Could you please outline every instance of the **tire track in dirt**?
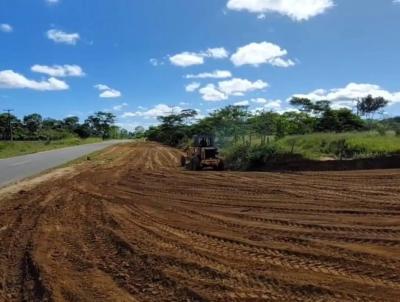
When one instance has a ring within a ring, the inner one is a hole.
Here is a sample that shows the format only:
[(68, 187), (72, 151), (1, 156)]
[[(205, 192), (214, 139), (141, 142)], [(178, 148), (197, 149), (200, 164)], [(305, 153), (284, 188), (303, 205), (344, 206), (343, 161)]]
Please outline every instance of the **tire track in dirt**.
[(400, 294), (400, 171), (379, 171), (296, 173), (276, 173), (188, 172), (178, 168), (181, 151), (151, 143), (134, 143), (114, 147), (82, 165), (78, 173), (67, 180), (60, 178), (40, 185), (35, 189), (21, 193), (0, 202), (0, 301), (396, 301)]

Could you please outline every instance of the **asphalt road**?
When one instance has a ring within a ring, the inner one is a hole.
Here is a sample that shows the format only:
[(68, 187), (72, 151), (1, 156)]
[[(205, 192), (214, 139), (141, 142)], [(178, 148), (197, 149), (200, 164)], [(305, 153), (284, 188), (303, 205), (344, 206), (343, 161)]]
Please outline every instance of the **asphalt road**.
[(117, 144), (126, 141), (105, 141), (105, 142), (83, 145), (48, 151), (27, 155), (4, 159), (0, 159), (0, 187), (2, 187), (25, 178), (33, 176), (47, 170), (61, 165), (78, 158), (96, 151), (101, 150), (109, 146)]

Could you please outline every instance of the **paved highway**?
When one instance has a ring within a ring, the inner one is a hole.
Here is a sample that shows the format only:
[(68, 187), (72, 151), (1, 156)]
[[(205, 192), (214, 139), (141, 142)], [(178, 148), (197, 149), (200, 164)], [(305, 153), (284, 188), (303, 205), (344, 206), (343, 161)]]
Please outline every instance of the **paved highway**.
[(109, 146), (127, 141), (105, 141), (105, 142), (83, 145), (48, 151), (27, 155), (4, 159), (0, 159), (0, 187), (2, 187), (25, 178), (33, 176), (47, 170), (61, 165), (78, 158), (96, 151), (101, 150)]

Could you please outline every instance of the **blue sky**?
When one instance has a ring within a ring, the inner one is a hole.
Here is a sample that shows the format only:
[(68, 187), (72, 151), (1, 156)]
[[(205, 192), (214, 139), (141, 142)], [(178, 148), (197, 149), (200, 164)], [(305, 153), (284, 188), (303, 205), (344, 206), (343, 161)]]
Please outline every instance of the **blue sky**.
[(147, 126), (156, 122), (156, 116), (184, 108), (197, 108), (201, 115), (229, 104), (248, 104), (252, 110), (291, 110), (286, 100), (294, 95), (304, 95), (314, 99), (329, 99), (337, 107), (351, 107), (352, 99), (369, 94), (384, 96), (392, 102), (386, 113), (391, 116), (400, 114), (400, 3), (391, 0), (143, 0), (28, 0), (0, 0), (0, 109), (13, 108), (19, 117), (36, 111), (46, 117), (62, 118), (72, 114), (83, 118), (97, 110), (111, 110), (117, 115), (119, 124), (130, 129), (138, 125)]

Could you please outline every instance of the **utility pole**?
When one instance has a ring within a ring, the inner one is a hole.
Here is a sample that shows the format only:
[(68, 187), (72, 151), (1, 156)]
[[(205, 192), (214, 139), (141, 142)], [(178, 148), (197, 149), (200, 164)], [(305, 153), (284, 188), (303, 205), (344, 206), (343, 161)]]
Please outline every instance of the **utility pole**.
[(8, 127), (7, 135), (8, 137), (7, 138), (11, 141), (13, 141), (13, 132), (11, 120), (11, 112), (15, 111), (12, 109), (6, 109), (3, 111), (7, 112), (8, 116), (7, 129)]

